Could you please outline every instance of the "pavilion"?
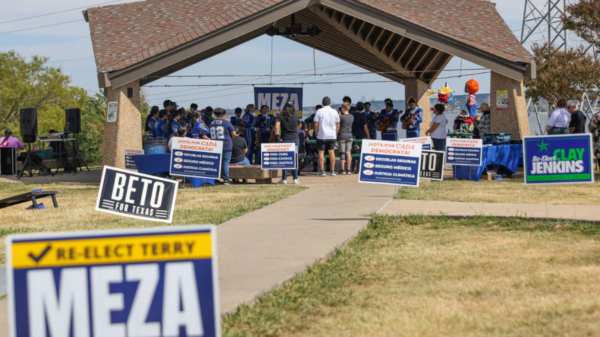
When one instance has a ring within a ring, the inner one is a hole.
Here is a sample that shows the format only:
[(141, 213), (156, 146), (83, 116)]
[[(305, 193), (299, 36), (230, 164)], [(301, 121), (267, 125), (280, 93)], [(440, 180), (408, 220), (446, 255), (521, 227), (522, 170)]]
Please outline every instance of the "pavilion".
[[(142, 148), (140, 87), (267, 33), (280, 35), (373, 72), (384, 72), (382, 76), (405, 85), (405, 95), (417, 98), (419, 106), (426, 112), (430, 109), (429, 96), (425, 93), (454, 55), (491, 70), (491, 124), (493, 133), (506, 132), (516, 140), (530, 134), (523, 82), (524, 78), (534, 78), (536, 71), (533, 57), (519, 42), (495, 8), (495, 4), (487, 0), (252, 0), (146, 0), (124, 4), (90, 8), (83, 12), (85, 19), (89, 23), (100, 88), (104, 89), (109, 103), (119, 111), (117, 121), (106, 124), (103, 164), (124, 168), (124, 148)], [(509, 90), (509, 110), (496, 110), (496, 90)], [(294, 34), (299, 23), (304, 28), (318, 26), (319, 33)], [(425, 114), (424, 123), (429, 124), (432, 116)]]

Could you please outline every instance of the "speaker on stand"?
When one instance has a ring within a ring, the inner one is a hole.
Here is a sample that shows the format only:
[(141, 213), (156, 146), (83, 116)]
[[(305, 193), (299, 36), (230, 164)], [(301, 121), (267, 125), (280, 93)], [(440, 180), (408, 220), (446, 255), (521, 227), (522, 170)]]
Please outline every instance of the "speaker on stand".
[(81, 164), (83, 164), (89, 172), (90, 170), (86, 163), (79, 154), (78, 152), (75, 135), (81, 133), (81, 112), (79, 108), (75, 108), (71, 109), (66, 109), (65, 112), (65, 133), (68, 139), (68, 134), (73, 134), (73, 145), (71, 153), (69, 154), (73, 156), (73, 174), (77, 172), (77, 166), (82, 172)]
[(18, 173), (17, 178), (20, 179), (28, 167), (29, 177), (33, 177), (32, 170), (32, 165), (39, 173), (46, 172), (53, 176), (52, 172), (38, 159), (34, 155), (31, 150), (31, 144), (37, 141), (37, 108), (25, 108), (20, 110), (20, 130), (24, 142), (28, 144), (28, 147), (21, 171)]

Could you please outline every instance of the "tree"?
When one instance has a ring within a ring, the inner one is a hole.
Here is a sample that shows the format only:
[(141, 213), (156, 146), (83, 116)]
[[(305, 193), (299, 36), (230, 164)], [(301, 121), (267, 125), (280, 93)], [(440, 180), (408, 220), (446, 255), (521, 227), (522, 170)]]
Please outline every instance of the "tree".
[(70, 78), (62, 73), (61, 69), (46, 66), (47, 58), (35, 56), (29, 62), (23, 57), (12, 51), (0, 53), (0, 129), (9, 127), (17, 129), (20, 108), (34, 107), (38, 109), (38, 131), (46, 132), (51, 128), (61, 130), (64, 126), (64, 108), (71, 108), (83, 106), (87, 94), (85, 90), (74, 86), (70, 86)]
[(595, 96), (596, 94), (592, 91), (599, 87), (600, 81), (600, 63), (596, 57), (588, 54), (583, 46), (576, 48), (570, 48), (566, 51), (557, 49), (547, 44), (540, 45), (534, 43), (532, 50), (537, 68), (537, 75), (536, 79), (525, 79), (526, 93), (527, 97), (531, 97), (536, 102), (541, 98), (546, 99), (551, 106), (555, 106), (559, 98), (574, 99), (579, 100), (585, 91)]
[(580, 0), (578, 3), (570, 5), (565, 8), (565, 14), (562, 18), (564, 28), (573, 31), (581, 38), (590, 44), (596, 46), (600, 51), (600, 0)]
[(100, 93), (96, 93), (94, 97), (86, 96), (85, 104), (81, 111), (81, 128), (83, 132), (76, 136), (79, 152), (82, 156), (83, 160), (89, 165), (100, 164), (102, 160), (106, 113), (106, 97)]

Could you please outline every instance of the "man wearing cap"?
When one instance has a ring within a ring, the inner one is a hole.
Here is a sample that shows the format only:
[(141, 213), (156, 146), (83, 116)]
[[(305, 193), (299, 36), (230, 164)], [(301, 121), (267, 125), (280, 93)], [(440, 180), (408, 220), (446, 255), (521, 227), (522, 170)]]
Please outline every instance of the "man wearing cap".
[(480, 105), (480, 109), (482, 113), (482, 115), (477, 126), (479, 130), (479, 136), (482, 137), (487, 134), (490, 134), (490, 109), (488, 103), (483, 103)]

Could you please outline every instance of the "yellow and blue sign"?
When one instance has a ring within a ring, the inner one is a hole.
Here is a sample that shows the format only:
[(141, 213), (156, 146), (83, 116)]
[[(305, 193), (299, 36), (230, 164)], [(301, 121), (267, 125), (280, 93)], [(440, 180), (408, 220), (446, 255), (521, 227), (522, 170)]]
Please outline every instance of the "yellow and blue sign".
[(216, 242), (214, 226), (187, 226), (178, 228), (163, 228), (8, 236), (7, 241), (8, 293), (11, 337), (37, 337), (82, 336), (87, 337), (146, 336), (220, 336), (220, 319), (216, 257)]
[(303, 92), (303, 88), (271, 87), (254, 87), (255, 104), (256, 110), (260, 110), (263, 105), (269, 106), (270, 114), (281, 113), (286, 102), (291, 100), (294, 104), (295, 113), (302, 117)]
[(525, 184), (539, 185), (544, 184), (561, 184), (594, 183), (594, 168), (592, 138), (590, 134), (574, 134), (572, 135), (562, 135), (534, 136), (524, 137), (524, 162)]

